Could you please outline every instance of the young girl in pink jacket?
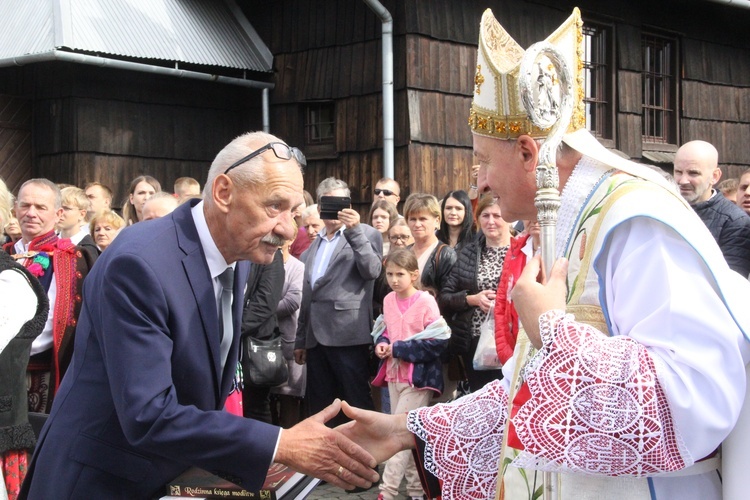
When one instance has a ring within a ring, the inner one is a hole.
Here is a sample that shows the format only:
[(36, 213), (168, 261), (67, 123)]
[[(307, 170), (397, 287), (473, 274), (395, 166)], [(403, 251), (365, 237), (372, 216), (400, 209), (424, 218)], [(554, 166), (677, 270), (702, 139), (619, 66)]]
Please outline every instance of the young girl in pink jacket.
[[(385, 262), (387, 283), (393, 291), (386, 296), (383, 303), (383, 313), (377, 320), (372, 334), (376, 344), (375, 353), (382, 360), (378, 374), (372, 384), (382, 386), (387, 384), (393, 413), (405, 413), (413, 409), (428, 405), (434, 393), (441, 394), (443, 387), (442, 366), (440, 355), (447, 345), (450, 334), (450, 330), (440, 314), (435, 298), (427, 292), (416, 289), (415, 284), (419, 277), (418, 262), (411, 250), (399, 249), (390, 253)], [(401, 480), (405, 475), (407, 482), (407, 494), (412, 498), (422, 499), (423, 490), (410, 452), (404, 450), (388, 460), (384, 471), (378, 499), (389, 500), (397, 498)]]

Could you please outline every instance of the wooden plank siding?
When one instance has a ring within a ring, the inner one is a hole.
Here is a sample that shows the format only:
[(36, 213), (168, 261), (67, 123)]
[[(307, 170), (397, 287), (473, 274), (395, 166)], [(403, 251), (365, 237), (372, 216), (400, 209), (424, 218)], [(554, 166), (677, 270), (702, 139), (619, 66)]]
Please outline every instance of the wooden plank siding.
[(204, 184), (210, 161), (198, 161), (151, 158), (120, 155), (107, 155), (85, 152), (42, 155), (37, 162), (37, 176), (53, 179), (65, 178), (67, 183), (82, 186), (94, 180), (112, 187), (115, 192), (113, 196), (113, 206), (120, 209), (127, 196), (127, 190), (133, 178), (145, 174), (152, 175), (160, 182), (163, 190), (171, 191), (175, 179), (184, 176), (192, 176)]
[(217, 152), (233, 138), (246, 131), (260, 128), (260, 91), (238, 87), (63, 63), (50, 63), (45, 67), (34, 67), (35, 77), (33, 175), (47, 177), (54, 181), (82, 186), (91, 181), (103, 182), (113, 189), (115, 206), (123, 199), (131, 180), (140, 174), (149, 174), (159, 180), (164, 190), (171, 191), (175, 178), (188, 175), (205, 183), (208, 169)]
[[(325, 2), (297, 0), (270, 6), (242, 6), (273, 52), (277, 86), (272, 93), (272, 129), (285, 139), (304, 148), (304, 128), (293, 120), (304, 120), (305, 102), (333, 101), (335, 105), (335, 158), (310, 158), (305, 177), (305, 188), (312, 192), (320, 181), (327, 176), (341, 177), (351, 185), (354, 204), (367, 211), (375, 182), (382, 176), (382, 99), (381, 22), (364, 3), (339, 0)], [(439, 2), (435, 4), (409, 0), (383, 2), (394, 17), (395, 176), (402, 186), (402, 200), (413, 190), (433, 186), (437, 196), (455, 179), (456, 161), (468, 172), (471, 162), (471, 135), (466, 124), (473, 83), (479, 17), (482, 9), (479, 4), (462, 5), (458, 2)], [(414, 154), (423, 148), (430, 154)], [(423, 182), (424, 173), (432, 176)]]
[[(642, 136), (642, 33), (666, 32), (678, 40), (679, 144), (699, 137), (716, 143), (725, 176), (750, 166), (750, 31), (750, 11), (706, 2), (623, 0), (383, 0), (394, 19), (395, 178), (402, 184), (402, 199), (417, 189), (441, 196), (450, 189), (467, 186), (473, 136), (465, 124), (473, 90), (479, 20), (484, 9), (489, 7), (511, 35), (523, 48), (546, 37), (580, 5), (584, 18), (597, 19), (613, 28), (614, 146), (635, 159), (641, 159), (644, 147)], [(156, 176), (168, 190), (177, 176), (190, 175), (203, 182), (208, 165), (220, 148), (240, 132), (261, 128), (260, 92), (230, 86), (63, 63), (43, 63), (21, 68), (0, 68), (0, 172), (12, 186), (33, 175), (49, 175), (53, 180), (81, 184), (94, 179), (111, 184), (119, 201), (132, 177), (145, 172)], [(375, 183), (382, 175), (382, 23), (362, 0), (290, 0), (257, 3), (244, 0), (238, 3), (274, 55), (270, 115), (271, 131), (305, 151), (305, 104), (324, 101), (335, 104), (334, 150), (309, 158), (304, 187), (312, 192), (322, 179), (334, 174), (352, 185), (354, 205), (366, 213)], [(18, 118), (3, 119), (3, 106), (17, 98)]]
[(31, 157), (31, 138), (32, 104), (30, 99), (16, 96), (0, 94), (0, 176), (10, 191), (15, 194), (23, 182), (31, 177), (32, 166)]
[(750, 81), (750, 48), (728, 46), (709, 41), (686, 38), (683, 43), (683, 76), (681, 84), (682, 101), (681, 118), (681, 142), (700, 139), (712, 143), (719, 151), (719, 161), (723, 174), (722, 179), (736, 178), (750, 166)]

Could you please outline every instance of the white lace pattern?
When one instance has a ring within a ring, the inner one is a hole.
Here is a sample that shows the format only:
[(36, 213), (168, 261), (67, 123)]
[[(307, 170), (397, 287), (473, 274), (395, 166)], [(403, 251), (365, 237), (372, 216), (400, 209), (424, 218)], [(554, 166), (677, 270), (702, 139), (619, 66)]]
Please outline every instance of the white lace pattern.
[(525, 374), (531, 397), (513, 418), (513, 423), (524, 450), (514, 462), (514, 466), (549, 471), (617, 476), (647, 476), (681, 469), (692, 464), (692, 460), (682, 447), (675, 433), (672, 418), (664, 392), (656, 377), (654, 361), (644, 347), (626, 336), (607, 337), (590, 326), (576, 322), (562, 311), (550, 311), (539, 317), (543, 346), (526, 367)]
[(507, 393), (503, 390), (499, 381), (494, 381), (478, 391), (451, 403), (417, 409), (409, 413), (407, 426), (410, 431), (425, 442), (424, 468), (442, 481), (442, 499), (448, 499), (485, 500), (494, 497), (498, 468), (498, 463), (507, 416)]

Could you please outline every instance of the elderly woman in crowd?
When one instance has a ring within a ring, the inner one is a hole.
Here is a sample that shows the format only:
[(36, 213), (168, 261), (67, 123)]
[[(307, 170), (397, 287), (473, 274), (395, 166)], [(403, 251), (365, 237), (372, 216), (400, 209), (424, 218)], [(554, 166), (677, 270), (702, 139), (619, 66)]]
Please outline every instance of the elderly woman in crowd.
[(390, 227), (399, 217), (396, 207), (391, 203), (384, 199), (376, 199), (371, 206), (368, 218), (370, 225), (380, 232), (383, 242), (383, 257), (387, 256), (390, 247), (390, 243), (388, 239), (388, 231)]
[(128, 199), (125, 201), (123, 209), (123, 217), (128, 226), (143, 220), (142, 211), (146, 201), (156, 193), (161, 191), (161, 186), (158, 180), (151, 176), (147, 175), (142, 175), (135, 178), (131, 183), (128, 192)]
[(120, 231), (125, 225), (125, 220), (111, 210), (106, 210), (95, 215), (90, 222), (90, 234), (93, 237), (98, 249), (102, 252), (110, 245)]
[(460, 252), (462, 246), (467, 243), (473, 241), (475, 234), (475, 226), (472, 211), (471, 201), (467, 193), (461, 189), (447, 193), (442, 202), (442, 218), (437, 235), (438, 239), (454, 248), (457, 254)]
[(290, 255), (298, 259), (304, 251), (309, 247), (310, 243), (304, 224), (304, 217), (303, 215), (306, 209), (314, 204), (311, 194), (307, 191), (303, 189), (303, 195), (304, 201), (295, 211), (294, 217), (297, 228), (297, 234), (289, 249)]
[(304, 419), (304, 410), (303, 399), (305, 395), (306, 377), (306, 365), (297, 364), (294, 359), (294, 351), (299, 313), (302, 297), (302, 290), (304, 275), (304, 264), (299, 260), (291, 255), (289, 250), (291, 241), (287, 241), (281, 248), (284, 265), (284, 283), (282, 289), (282, 297), (277, 306), (276, 315), (282, 340), (282, 350), (288, 366), (289, 376), (288, 381), (282, 385), (271, 389), (271, 411), (273, 423), (284, 428), (289, 428)]
[(405, 248), (415, 243), (407, 223), (404, 218), (398, 218), (390, 227), (388, 233), (388, 239), (393, 249), (400, 248)]
[[(43, 288), (34, 276), (5, 252), (0, 252), (0, 337), (0, 399), (3, 403), (0, 417), (0, 498), (17, 498), (21, 484), (26, 474), (30, 451), (37, 442), (28, 418), (26, 383), (26, 371), (32, 341), (41, 333), (48, 315), (48, 298)], [(10, 217), (11, 196), (4, 182), (0, 178), (0, 227), (4, 226)]]
[(483, 196), (478, 203), (476, 218), (482, 234), (462, 248), (457, 261), (439, 295), (439, 302), (443, 313), (451, 328), (454, 345), (458, 346), (458, 339), (462, 339), (464, 364), (471, 392), (475, 392), (488, 382), (502, 377), (501, 369), (474, 371), (472, 360), (477, 347), (481, 325), (491, 316), (500, 277), (503, 267), (503, 262), (511, 241), (511, 234), (509, 224), (502, 219), (500, 208), (491, 196)]

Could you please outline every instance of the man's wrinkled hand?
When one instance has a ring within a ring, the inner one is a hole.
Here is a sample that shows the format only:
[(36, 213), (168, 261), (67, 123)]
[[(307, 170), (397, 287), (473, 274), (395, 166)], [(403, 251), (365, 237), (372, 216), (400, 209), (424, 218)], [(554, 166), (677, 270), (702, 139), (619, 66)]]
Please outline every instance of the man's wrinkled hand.
[(568, 262), (565, 258), (558, 259), (554, 264), (548, 281), (541, 278), (541, 256), (537, 255), (527, 263), (511, 293), (511, 297), (520, 320), (529, 339), (536, 348), (540, 348), (542, 344), (539, 329), (539, 317), (546, 312), (554, 309), (565, 310), (567, 289), (566, 284)]
[(343, 434), (325, 426), (326, 422), (337, 415), (341, 408), (341, 403), (338, 399), (322, 411), (308, 418), (291, 428), (282, 431), (275, 461), (288, 466), (297, 471), (323, 480), (344, 489), (351, 489), (355, 487), (368, 488), (380, 478), (373, 468), (378, 464), (371, 454)]

